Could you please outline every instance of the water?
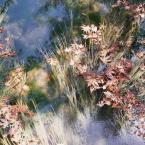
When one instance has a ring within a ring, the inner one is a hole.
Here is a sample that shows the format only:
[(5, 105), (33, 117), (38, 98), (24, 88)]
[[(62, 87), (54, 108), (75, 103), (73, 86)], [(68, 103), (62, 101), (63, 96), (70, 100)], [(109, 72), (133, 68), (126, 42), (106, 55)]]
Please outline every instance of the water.
[[(78, 112), (77, 117), (73, 120), (75, 121), (70, 123), (68, 120), (66, 120), (65, 116), (67, 116), (67, 112), (63, 113), (59, 113), (54, 115), (47, 116), (42, 114), (36, 114), (35, 119), (36, 120), (40, 120), (35, 124), (36, 128), (39, 126), (39, 130), (36, 130), (37, 134), (40, 138), (46, 139), (43, 144), (45, 145), (49, 145), (48, 141), (52, 139), (52, 144), (55, 145), (106, 145), (144, 145), (145, 143), (138, 137), (129, 134), (126, 129), (123, 129), (116, 135), (115, 136), (106, 124), (106, 121), (100, 121), (92, 119), (90, 115), (89, 111), (88, 111), (83, 114)], [(45, 137), (41, 134), (38, 132), (42, 132), (46, 135)]]
[[(10, 5), (4, 19), (6, 24), (5, 28), (6, 27), (10, 34), (12, 36), (15, 43), (15, 47), (18, 53), (18, 55), (21, 59), (22, 60), (30, 56), (38, 56), (39, 51), (45, 46), (49, 47), (50, 41), (50, 37), (52, 30), (52, 25), (49, 20), (51, 19), (55, 19), (57, 21), (61, 21), (65, 19), (65, 12), (64, 8), (61, 4), (55, 7), (51, 7), (48, 9), (45, 8), (48, 3), (48, 0), (15, 0), (15, 2), (10, 4)], [(4, 4), (4, 0), (0, 0), (0, 4)]]
[[(22, 60), (25, 60), (27, 57), (32, 56), (38, 56), (40, 50), (45, 47), (47, 46), (47, 49), (49, 49), (50, 39), (51, 34), (53, 26), (53, 25), (50, 20), (54, 19), (57, 21), (63, 21), (66, 19), (67, 15), (63, 5), (59, 4), (58, 6), (54, 7), (47, 8), (46, 5), (49, 5), (48, 0), (15, 0), (14, 4), (10, 2), (7, 8), (9, 8), (1, 14), (0, 20), (1, 22), (4, 18), (5, 26), (12, 37), (14, 41), (15, 45), (15, 47), (18, 53), (18, 57)], [(104, 137), (104, 130), (102, 129), (104, 124), (99, 123), (89, 122), (85, 127), (84, 129), (86, 129), (86, 135), (87, 133), (89, 139), (87, 140), (89, 144), (87, 145), (144, 145), (145, 143), (139, 139), (135, 137), (128, 134), (124, 133), (120, 136), (114, 136)], [(4, 4), (5, 0), (0, 0), (0, 4)], [(9, 1), (11, 0), (7, 0), (7, 3)]]

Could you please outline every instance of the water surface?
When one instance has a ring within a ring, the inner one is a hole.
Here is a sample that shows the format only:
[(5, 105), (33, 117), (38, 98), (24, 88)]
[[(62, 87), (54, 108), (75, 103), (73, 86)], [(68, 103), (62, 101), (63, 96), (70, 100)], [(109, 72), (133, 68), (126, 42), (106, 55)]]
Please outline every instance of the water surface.
[[(48, 0), (15, 0), (15, 2), (10, 4), (4, 19), (6, 24), (6, 27), (10, 34), (13, 38), (15, 43), (15, 47), (18, 53), (18, 56), (22, 58), (20, 59), (24, 59), (30, 56), (38, 56), (39, 50), (43, 48), (45, 46), (49, 47), (50, 41), (50, 37), (53, 27), (51, 21), (50, 23), (50, 19), (56, 19), (56, 21), (61, 21), (65, 19), (65, 11), (63, 5), (59, 5), (55, 7), (50, 7), (46, 9), (46, 5), (48, 5)], [(3, 0), (0, 3), (4, 5), (5, 0)]]

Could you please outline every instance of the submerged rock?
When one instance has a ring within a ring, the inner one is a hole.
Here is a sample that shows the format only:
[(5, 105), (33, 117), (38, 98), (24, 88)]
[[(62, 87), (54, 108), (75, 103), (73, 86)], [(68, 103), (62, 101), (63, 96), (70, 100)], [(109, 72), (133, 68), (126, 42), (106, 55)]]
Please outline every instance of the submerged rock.
[(43, 91), (41, 92), (47, 95), (48, 87), (49, 75), (46, 69), (40, 68), (35, 68), (33, 69), (27, 73), (27, 78), (28, 82), (34, 82), (36, 86), (37, 87), (41, 89), (39, 90)]

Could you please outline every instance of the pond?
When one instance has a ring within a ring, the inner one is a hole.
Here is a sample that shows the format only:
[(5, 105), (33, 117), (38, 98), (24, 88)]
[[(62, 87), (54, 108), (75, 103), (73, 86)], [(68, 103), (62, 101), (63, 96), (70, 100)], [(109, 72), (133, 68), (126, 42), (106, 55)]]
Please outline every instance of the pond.
[(48, 0), (14, 0), (16, 1), (8, 0), (2, 0), (0, 3), (2, 6), (6, 6), (6, 10), (7, 12), (2, 13), (5, 14), (4, 21), (6, 25), (5, 27), (6, 27), (9, 33), (12, 37), (14, 41), (16, 50), (17, 50), (18, 54), (18, 56), (22, 59), (20, 60), (25, 59), (30, 56), (38, 56), (38, 52), (39, 54), (41, 49), (46, 46), (48, 47), (50, 43), (50, 35), (52, 31), (52, 24), (50, 23), (50, 19), (54, 19), (57, 21), (61, 21), (66, 18), (66, 13), (62, 4), (58, 5), (55, 7), (51, 7), (51, 5), (49, 9), (46, 9), (46, 6), (50, 4)]
[[(51, 35), (54, 26), (51, 20), (56, 20), (56, 22), (58, 22), (65, 21), (68, 17), (68, 15), (63, 5), (63, 4), (60, 3), (54, 7), (50, 6), (49, 5), (50, 1), (48, 0), (0, 0), (0, 4), (3, 11), (1, 13), (0, 17), (0, 21), (4, 21), (5, 26), (8, 31), (9, 35), (13, 38), (16, 51), (17, 51), (19, 60), (22, 61), (26, 60), (28, 57), (32, 56), (39, 57), (42, 49), (49, 49), (51, 42)], [(88, 124), (87, 128), (87, 132), (91, 140), (89, 141), (90, 145), (144, 145), (145, 143), (141, 140), (140, 139), (133, 136), (131, 136), (125, 133), (120, 135), (121, 136), (115, 136), (111, 138), (110, 137), (106, 138), (104, 137), (104, 133), (102, 129), (102, 124), (99, 122)], [(97, 141), (98, 138), (98, 143)]]

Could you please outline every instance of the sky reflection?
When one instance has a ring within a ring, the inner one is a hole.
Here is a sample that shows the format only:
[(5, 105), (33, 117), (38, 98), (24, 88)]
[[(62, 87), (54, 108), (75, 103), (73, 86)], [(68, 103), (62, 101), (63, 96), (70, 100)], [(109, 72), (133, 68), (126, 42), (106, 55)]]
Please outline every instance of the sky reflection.
[(65, 11), (63, 6), (59, 5), (55, 7), (50, 7), (50, 9), (46, 10), (44, 6), (46, 4), (47, 4), (46, 0), (17, 0), (16, 2), (9, 7), (7, 14), (5, 18), (6, 23), (6, 27), (13, 38), (15, 43), (15, 47), (18, 52), (20, 59), (24, 59), (30, 56), (38, 56), (38, 52), (46, 43), (46, 41), (49, 45), (50, 41), (50, 37), (52, 28), (52, 24), (49, 21), (49, 19), (56, 19), (59, 21), (61, 21), (65, 19)]

